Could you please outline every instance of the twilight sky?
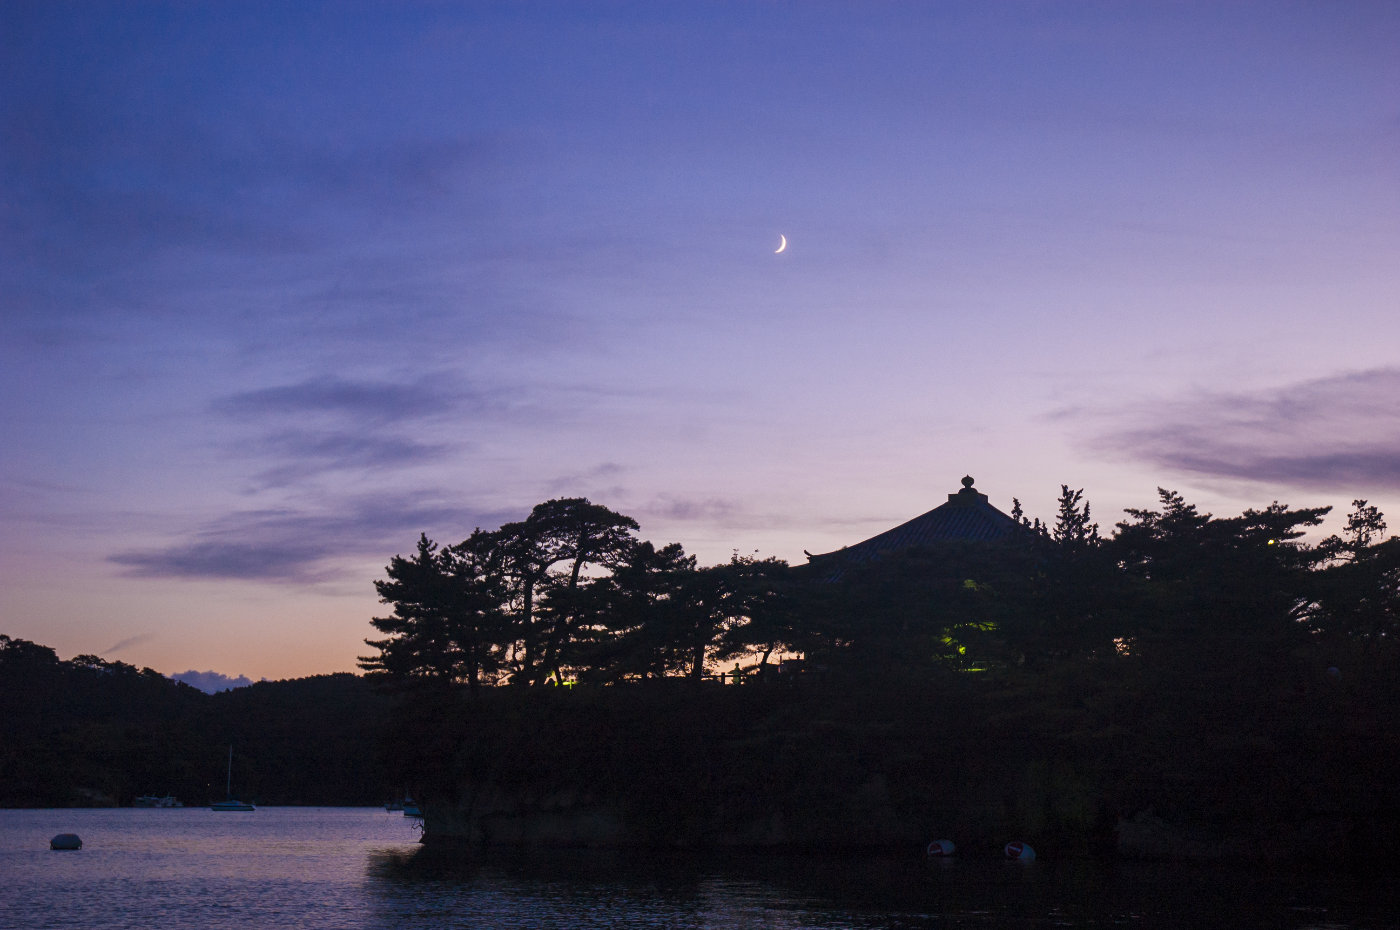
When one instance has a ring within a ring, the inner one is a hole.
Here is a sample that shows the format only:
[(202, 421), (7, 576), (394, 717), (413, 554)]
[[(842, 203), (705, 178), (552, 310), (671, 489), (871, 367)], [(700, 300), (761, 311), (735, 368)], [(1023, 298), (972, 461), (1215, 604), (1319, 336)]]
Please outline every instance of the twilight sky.
[(997, 506), (1049, 519), (1060, 483), (1083, 488), (1105, 528), (1167, 486), (1222, 517), (1271, 503), (1335, 506), (1325, 531), (1338, 530), (1353, 498), (1368, 498), (1400, 525), (1400, 4), (1380, 2), (388, 3), (8, 1), (0, 5), (0, 633), (174, 673), (189, 668), (276, 678), (352, 669), (378, 606), (371, 582), (424, 531), (445, 542), (516, 519), (549, 497), (585, 496), (638, 519), (645, 539), (680, 542), (708, 565), (739, 551), (794, 560), (861, 540), (939, 504), (967, 472)]

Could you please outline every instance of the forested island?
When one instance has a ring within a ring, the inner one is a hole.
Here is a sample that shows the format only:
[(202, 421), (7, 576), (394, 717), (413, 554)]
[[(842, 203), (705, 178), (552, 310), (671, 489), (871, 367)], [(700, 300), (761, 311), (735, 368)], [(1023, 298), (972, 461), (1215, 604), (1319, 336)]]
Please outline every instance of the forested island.
[(45, 646), (0, 636), (0, 806), (120, 803), (153, 791), (199, 802), (220, 795), (225, 748), (236, 743), (235, 783), (260, 803), (373, 804), (406, 790), (426, 803), (425, 843), (438, 846), (516, 845), (917, 849), (945, 837), (972, 855), (1023, 839), (1045, 854), (1368, 861), (1400, 827), (1400, 545), (1377, 508), (1356, 500), (1340, 534), (1308, 540), (1329, 508), (1267, 507), (1227, 518), (1205, 514), (1170, 490), (1102, 534), (1081, 492), (1063, 487), (1055, 520), (1046, 523), (991, 508), (968, 480), (946, 505), (884, 535), (798, 565), (743, 555), (703, 568), (679, 546), (640, 541), (635, 520), (580, 498), (542, 502), (524, 519), (444, 546), (423, 535), (411, 555), (393, 557), (376, 586), (384, 605), (360, 675), (327, 675), (207, 695), (152, 672), (86, 655), (62, 662)]
[(543, 502), (525, 519), (444, 547), (423, 536), (412, 556), (393, 558), (377, 588), (392, 613), (376, 620), (368, 673), (405, 696), (402, 722), (394, 731), (410, 784), (427, 801), (427, 843), (910, 848), (943, 836), (970, 850), (993, 850), (1012, 838), (1062, 853), (1214, 858), (1363, 857), (1395, 829), (1400, 801), (1396, 625), (1400, 618), (1400, 546), (1377, 509), (1356, 500), (1342, 533), (1306, 543), (1329, 509), (1277, 505), (1216, 518), (1164, 489), (1155, 508), (1129, 510), (1109, 535), (1101, 533), (1081, 492), (1062, 487), (1056, 519), (1047, 524), (991, 509), (965, 478), (965, 490), (921, 521), (798, 566), (740, 556), (703, 569), (679, 547), (639, 541), (634, 520), (579, 498)]

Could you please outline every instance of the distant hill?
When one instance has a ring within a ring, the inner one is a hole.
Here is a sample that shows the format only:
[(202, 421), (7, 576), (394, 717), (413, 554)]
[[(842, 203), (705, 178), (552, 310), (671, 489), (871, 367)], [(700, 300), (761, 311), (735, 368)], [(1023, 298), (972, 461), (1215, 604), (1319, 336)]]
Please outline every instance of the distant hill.
[(63, 661), (48, 647), (0, 634), (0, 807), (121, 806), (144, 794), (174, 795), (186, 804), (203, 804), (224, 796), (228, 746), (235, 745), (233, 780), (238, 795), (265, 804), (356, 805), (379, 803), (396, 792), (378, 749), (392, 702), (358, 675), (342, 674), (253, 684), (213, 693), (153, 671), (86, 655)]
[(242, 675), (231, 677), (211, 670), (205, 671), (199, 671), (192, 669), (170, 676), (173, 680), (185, 683), (202, 691), (211, 694), (251, 685), (254, 680)]

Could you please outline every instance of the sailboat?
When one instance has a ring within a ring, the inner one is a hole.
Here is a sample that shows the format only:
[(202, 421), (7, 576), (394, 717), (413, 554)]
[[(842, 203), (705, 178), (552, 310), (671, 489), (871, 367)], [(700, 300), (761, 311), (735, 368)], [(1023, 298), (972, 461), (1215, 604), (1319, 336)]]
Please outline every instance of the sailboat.
[(231, 773), (233, 748), (230, 744), (228, 760), (228, 771), (226, 791), (227, 800), (211, 804), (211, 811), (255, 811), (253, 804), (234, 799), (231, 790)]

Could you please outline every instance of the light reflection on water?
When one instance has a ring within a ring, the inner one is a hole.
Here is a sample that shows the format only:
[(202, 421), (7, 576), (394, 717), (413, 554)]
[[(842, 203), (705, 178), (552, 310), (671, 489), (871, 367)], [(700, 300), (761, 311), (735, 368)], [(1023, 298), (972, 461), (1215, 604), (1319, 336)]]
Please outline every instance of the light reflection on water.
[[(901, 858), (622, 854), (582, 851), (461, 857), (419, 848), (415, 821), (373, 809), (266, 808), (252, 813), (215, 813), (203, 809), (161, 810), (0, 811), (0, 929), (157, 927), (232, 928), (294, 926), (312, 928), (599, 928), (827, 928), (838, 930), (970, 927), (1286, 928), (1290, 930), (1364, 930), (1400, 927), (1400, 918), (1382, 884), (1305, 872), (1273, 873), (1220, 866), (1116, 865), (1081, 861), (1013, 863), (970, 857), (929, 865), (916, 854)], [(47, 841), (59, 832), (77, 832), (86, 844), (80, 852), (52, 852)]]

